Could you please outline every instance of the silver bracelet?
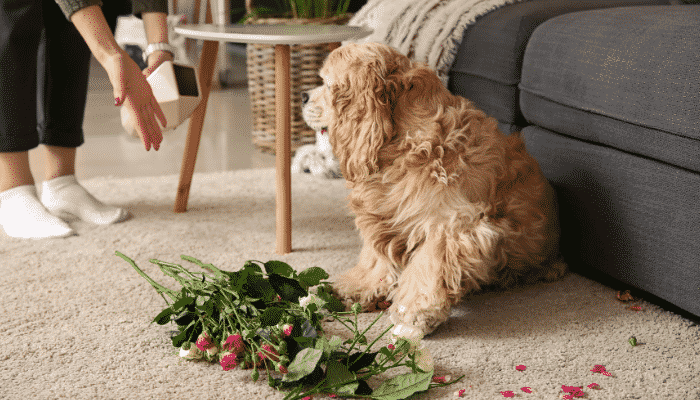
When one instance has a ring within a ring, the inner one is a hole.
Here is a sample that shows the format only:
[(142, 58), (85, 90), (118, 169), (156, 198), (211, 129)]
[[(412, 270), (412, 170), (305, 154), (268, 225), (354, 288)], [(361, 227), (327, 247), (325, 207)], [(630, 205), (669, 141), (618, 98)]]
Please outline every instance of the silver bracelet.
[(144, 62), (148, 62), (148, 58), (153, 52), (158, 51), (165, 51), (171, 53), (174, 58), (175, 52), (175, 48), (168, 43), (153, 43), (148, 45), (143, 55)]

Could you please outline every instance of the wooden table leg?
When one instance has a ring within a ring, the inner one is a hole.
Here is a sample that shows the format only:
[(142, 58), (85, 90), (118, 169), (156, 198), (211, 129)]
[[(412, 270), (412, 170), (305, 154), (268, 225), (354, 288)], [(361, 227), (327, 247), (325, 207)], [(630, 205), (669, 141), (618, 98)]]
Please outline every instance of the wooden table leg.
[(211, 89), (214, 68), (217, 62), (218, 45), (218, 41), (204, 41), (199, 66), (199, 80), (201, 91), (201, 101), (191, 116), (186, 141), (181, 168), (178, 187), (174, 207), (174, 212), (178, 213), (182, 213), (186, 211), (191, 183), (196, 161), (197, 154), (203, 126), (209, 94)]
[(290, 45), (275, 45), (275, 76), (276, 132), (276, 253), (285, 254), (291, 252), (291, 128), (290, 68)]

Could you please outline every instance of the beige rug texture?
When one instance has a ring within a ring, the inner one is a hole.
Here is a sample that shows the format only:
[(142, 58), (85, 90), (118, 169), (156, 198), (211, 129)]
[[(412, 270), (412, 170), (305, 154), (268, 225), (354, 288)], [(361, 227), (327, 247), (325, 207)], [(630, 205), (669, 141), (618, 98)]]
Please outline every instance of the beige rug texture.
[[(223, 371), (218, 364), (190, 362), (179, 358), (167, 335), (175, 326), (149, 324), (166, 305), (156, 291), (124, 261), (113, 254), (118, 250), (130, 257), (155, 280), (177, 290), (179, 286), (147, 260), (179, 262), (181, 253), (228, 270), (240, 269), (246, 260), (283, 260), (298, 270), (317, 265), (327, 270), (333, 280), (356, 262), (361, 243), (345, 201), (347, 193), (343, 180), (329, 180), (303, 175), (293, 175), (293, 253), (282, 256), (275, 254), (275, 172), (271, 169), (195, 174), (187, 214), (172, 213), (178, 176), (127, 179), (101, 178), (81, 181), (100, 200), (129, 209), (134, 218), (112, 226), (97, 226), (79, 222), (71, 223), (79, 235), (64, 239), (36, 241), (12, 239), (0, 231), (0, 399), (282, 399), (285, 395), (268, 387), (265, 379), (253, 383), (248, 370)], [(503, 291), (489, 291), (470, 296), (454, 307), (451, 318), (423, 341), (433, 354), (437, 374), (466, 375), (458, 384), (415, 395), (414, 399), (452, 399), (456, 390), (465, 388), (465, 399), (503, 399), (502, 392), (511, 391), (521, 400), (559, 399), (562, 385), (583, 387), (587, 399), (700, 400), (700, 327), (693, 322), (641, 300), (638, 312), (617, 300), (615, 290), (571, 272), (559, 281)], [(604, 365), (611, 376), (590, 372), (593, 365)], [(376, 314), (363, 314), (361, 319), (366, 326)], [(642, 344), (634, 347), (627, 340), (633, 335)], [(522, 386), (533, 388), (531, 395), (521, 390)], [(586, 387), (593, 382), (599, 385), (598, 390)], [(526, 371), (515, 370), (517, 365), (526, 365)], [(342, 333), (337, 327), (330, 327), (329, 332)], [(379, 327), (370, 331), (370, 336), (379, 334)], [(182, 264), (197, 271), (193, 264)]]

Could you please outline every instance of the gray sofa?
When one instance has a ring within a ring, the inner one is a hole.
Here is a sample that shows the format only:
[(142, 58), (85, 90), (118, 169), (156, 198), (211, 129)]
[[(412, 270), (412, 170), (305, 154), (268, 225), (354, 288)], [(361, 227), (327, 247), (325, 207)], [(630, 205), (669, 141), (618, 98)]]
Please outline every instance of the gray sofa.
[(700, 316), (700, 5), (680, 5), (662, 1), (593, 1), (534, 0), (505, 6), (484, 16), (467, 30), (451, 72), (448, 88), (454, 93), (472, 100), (487, 113), (497, 118), (504, 132), (522, 131), (528, 148), (558, 193), (562, 231), (562, 251), (572, 270), (618, 288), (635, 288), (644, 298), (692, 318)]

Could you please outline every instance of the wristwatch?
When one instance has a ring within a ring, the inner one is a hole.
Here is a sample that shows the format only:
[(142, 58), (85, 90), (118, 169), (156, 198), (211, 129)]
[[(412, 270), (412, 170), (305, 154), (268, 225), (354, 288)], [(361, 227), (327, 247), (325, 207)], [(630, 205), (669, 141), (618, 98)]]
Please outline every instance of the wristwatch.
[(148, 58), (153, 52), (158, 51), (165, 51), (171, 53), (174, 58), (175, 52), (175, 48), (168, 43), (153, 43), (148, 45), (143, 55), (144, 62), (148, 62)]

